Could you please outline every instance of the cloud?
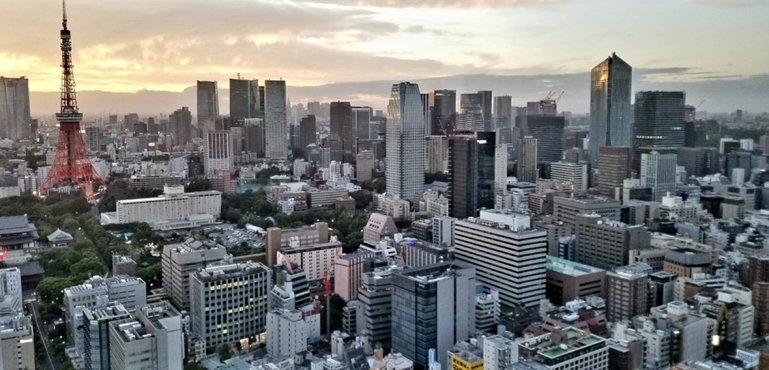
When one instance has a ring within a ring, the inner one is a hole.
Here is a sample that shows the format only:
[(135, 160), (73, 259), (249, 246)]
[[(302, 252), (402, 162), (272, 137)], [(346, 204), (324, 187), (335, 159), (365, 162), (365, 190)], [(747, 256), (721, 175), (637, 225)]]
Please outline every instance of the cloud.
[(733, 8), (739, 8), (757, 6), (764, 6), (769, 5), (766, 1), (762, 0), (693, 0), (691, 1), (697, 4), (716, 7)]
[(351, 5), (383, 7), (410, 8), (470, 8), (474, 7), (481, 8), (504, 7), (520, 7), (541, 6), (560, 5), (568, 0), (344, 0), (340, 1), (328, 0), (317, 0), (321, 2), (340, 3)]

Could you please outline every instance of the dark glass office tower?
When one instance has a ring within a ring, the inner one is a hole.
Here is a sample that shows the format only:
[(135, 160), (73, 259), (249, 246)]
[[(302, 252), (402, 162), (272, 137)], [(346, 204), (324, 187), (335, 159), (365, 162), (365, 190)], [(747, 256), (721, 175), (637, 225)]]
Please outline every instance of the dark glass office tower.
[(599, 148), (603, 146), (632, 146), (631, 87), (632, 67), (613, 53), (612, 55), (591, 70), (590, 127), (590, 160), (592, 165), (596, 166), (599, 153)]
[(350, 102), (332, 102), (330, 105), (330, 143), (332, 151), (331, 156), (331, 161), (337, 161), (341, 163), (354, 163), (354, 154), (353, 147), (357, 136), (355, 127), (353, 127), (353, 112)]
[(474, 216), (478, 206), (477, 200), (478, 198), (478, 143), (474, 135), (468, 133), (464, 135), (457, 135), (449, 137), (449, 158), (448, 163), (450, 178), (448, 195), (449, 203), (449, 216), (461, 219)]
[(676, 151), (685, 144), (684, 120), (685, 116), (685, 92), (647, 91), (637, 92), (635, 101), (634, 146), (639, 150), (645, 153), (655, 150), (660, 151)]
[(478, 158), (477, 162), (478, 172), (478, 177), (477, 208), (494, 208), (494, 181), (496, 137), (495, 132), (477, 132), (476, 139), (478, 150)]
[(258, 80), (229, 79), (230, 99), (230, 116), (233, 123), (240, 125), (247, 118), (257, 118), (259, 99), (258, 93), (259, 91)]
[(213, 128), (214, 121), (219, 115), (217, 81), (197, 81), (197, 117), (198, 125), (201, 127)]
[(432, 120), (431, 135), (446, 135), (454, 129), (456, 125), (456, 118), (457, 114), (456, 109), (456, 90), (436, 90), (432, 92), (433, 98)]

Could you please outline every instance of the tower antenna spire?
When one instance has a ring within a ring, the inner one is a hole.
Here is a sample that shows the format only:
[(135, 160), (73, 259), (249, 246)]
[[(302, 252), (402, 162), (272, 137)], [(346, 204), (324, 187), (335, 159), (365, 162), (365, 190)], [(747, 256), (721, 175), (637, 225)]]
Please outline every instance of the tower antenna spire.
[(62, 6), (63, 14), (62, 23), (63, 29), (67, 30), (67, 21), (66, 4), (66, 0), (62, 0)]

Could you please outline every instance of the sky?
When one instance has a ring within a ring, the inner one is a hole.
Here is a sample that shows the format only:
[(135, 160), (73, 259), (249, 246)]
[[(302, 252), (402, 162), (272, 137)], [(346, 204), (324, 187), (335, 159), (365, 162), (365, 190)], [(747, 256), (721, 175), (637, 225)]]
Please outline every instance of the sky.
[[(767, 78), (769, 62), (769, 1), (752, 0), (379, 0), (72, 0), (68, 2), (69, 27), (73, 35), (75, 74), (78, 91), (132, 93), (143, 90), (181, 92), (199, 80), (216, 80), (225, 88), (229, 78), (286, 79), (291, 86), (306, 87), (348, 82), (417, 80), (447, 76), (482, 74), (512, 76), (584, 74), (614, 51), (633, 66), (641, 83), (711, 84), (720, 80), (733, 85)], [(61, 27), (61, 4), (55, 0), (1, 0), (0, 5), (0, 76), (28, 76), (33, 92), (56, 92), (60, 85), (60, 56), (58, 32)]]

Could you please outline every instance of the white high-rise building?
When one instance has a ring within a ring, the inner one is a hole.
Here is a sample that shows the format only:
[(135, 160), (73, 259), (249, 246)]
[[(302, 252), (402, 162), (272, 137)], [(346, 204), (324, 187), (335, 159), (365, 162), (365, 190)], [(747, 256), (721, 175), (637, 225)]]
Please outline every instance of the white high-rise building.
[(507, 191), (508, 157), (508, 150), (509, 144), (500, 144), (496, 146), (495, 153), (494, 185), (494, 192), (495, 196), (504, 195)]
[(181, 315), (168, 301), (161, 301), (141, 307), (136, 313), (134, 318), (113, 321), (109, 323), (110, 361), (110, 367), (117, 370), (141, 368), (179, 370), (183, 369), (184, 347), (184, 342)]
[(676, 177), (677, 155), (673, 153), (662, 154), (656, 151), (651, 151), (653, 152), (641, 154), (641, 163), (640, 174), (641, 186), (651, 188), (653, 199), (659, 202), (668, 193), (674, 193), (676, 189)]
[(587, 164), (583, 163), (574, 163), (561, 161), (551, 163), (551, 179), (554, 180), (569, 182), (573, 184), (575, 189), (580, 192), (587, 191), (588, 183), (588, 175)]
[(476, 267), (478, 280), (487, 288), (497, 290), (502, 304), (509, 306), (518, 305), (528, 308), (538, 307), (540, 299), (545, 298), (547, 241), (547, 232), (531, 229), (530, 216), (505, 211), (481, 210), (480, 217), (456, 221), (455, 226), (454, 239), (456, 260), (468, 263)]
[(269, 159), (286, 159), (288, 154), (287, 131), (288, 133), (286, 102), (286, 82), (283, 80), (266, 80), (264, 88), (265, 92), (264, 104), (265, 108), (264, 118), (265, 128), (265, 156)]
[(518, 362), (519, 358), (518, 349), (518, 343), (511, 339), (498, 335), (488, 337), (483, 339), (483, 357), (484, 369), (495, 370), (503, 370), (513, 368), (514, 364)]
[(425, 114), (422, 98), (417, 84), (404, 82), (393, 85), (388, 106), (388, 117), (386, 129), (386, 174), (387, 192), (400, 198), (417, 200), (422, 195), (424, 186), (424, 146)]
[(291, 357), (299, 353), (307, 350), (307, 328), (301, 311), (298, 310), (276, 309), (269, 312), (267, 316), (267, 351), (270, 356), (275, 357)]
[(231, 139), (231, 132), (226, 130), (213, 130), (206, 133), (206, 140), (204, 152), (204, 165), (206, 174), (211, 174), (217, 171), (234, 171), (233, 150), (233, 143)]
[(0, 76), (0, 137), (17, 140), (30, 134), (31, 123), (28, 80), (24, 77), (18, 78), (8, 78)]

